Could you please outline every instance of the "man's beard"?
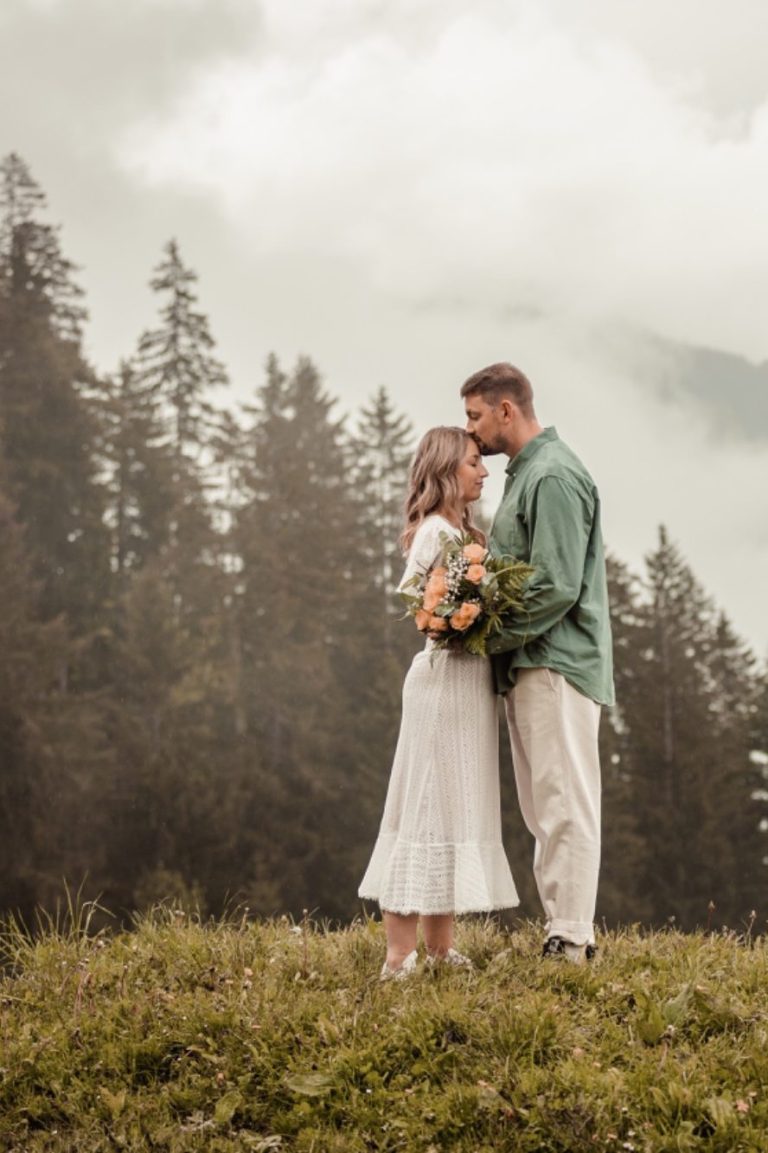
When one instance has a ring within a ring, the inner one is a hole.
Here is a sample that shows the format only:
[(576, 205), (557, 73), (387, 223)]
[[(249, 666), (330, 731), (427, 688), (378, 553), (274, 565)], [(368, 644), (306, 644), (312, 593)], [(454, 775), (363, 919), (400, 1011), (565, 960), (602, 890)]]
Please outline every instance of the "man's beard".
[(474, 438), (482, 456), (491, 455), (496, 455), (503, 452), (503, 447), (499, 444), (488, 443), (475, 436)]

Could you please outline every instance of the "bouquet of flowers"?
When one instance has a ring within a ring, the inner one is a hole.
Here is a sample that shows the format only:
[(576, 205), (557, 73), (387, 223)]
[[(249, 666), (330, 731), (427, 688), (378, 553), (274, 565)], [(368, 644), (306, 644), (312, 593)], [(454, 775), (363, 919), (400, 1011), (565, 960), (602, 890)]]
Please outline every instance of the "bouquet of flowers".
[(487, 549), (467, 534), (457, 539), (443, 534), (445, 542), (439, 563), (426, 574), (414, 576), (400, 592), (406, 603), (406, 615), (413, 616), (419, 630), (428, 634), (440, 648), (457, 647), (477, 655), (486, 656), (486, 642), (490, 635), (501, 630), (507, 620), (518, 619), (524, 612), (521, 595), (525, 585), (533, 570), (526, 564), (509, 557), (493, 557)]

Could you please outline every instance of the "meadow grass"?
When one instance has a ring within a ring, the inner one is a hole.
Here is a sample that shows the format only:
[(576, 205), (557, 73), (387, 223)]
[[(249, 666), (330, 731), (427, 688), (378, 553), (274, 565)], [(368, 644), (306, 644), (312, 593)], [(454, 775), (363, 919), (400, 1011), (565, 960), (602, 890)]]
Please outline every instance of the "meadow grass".
[(384, 940), (381, 925), (365, 919), (337, 931), (311, 922), (231, 920), (206, 922), (166, 907), (138, 921), (132, 932), (96, 933), (83, 914), (32, 935), (9, 923), (0, 939), (6, 972), (0, 983), (0, 1148), (16, 1153), (93, 1153), (110, 1150), (333, 1153), (380, 1151), (610, 1151), (768, 1151), (768, 948), (763, 939), (729, 933), (689, 935), (631, 930), (601, 935), (597, 962), (583, 967), (540, 959), (541, 929), (526, 922), (509, 932), (478, 918), (460, 922), (457, 944), (474, 960), (475, 971), (423, 970), (406, 982), (378, 982)]

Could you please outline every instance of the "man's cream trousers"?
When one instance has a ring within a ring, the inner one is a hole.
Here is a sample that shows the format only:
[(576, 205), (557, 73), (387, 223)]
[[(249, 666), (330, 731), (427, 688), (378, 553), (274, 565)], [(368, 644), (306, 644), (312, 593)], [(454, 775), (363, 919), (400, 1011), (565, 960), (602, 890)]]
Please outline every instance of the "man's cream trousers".
[(571, 686), (563, 676), (548, 669), (518, 669), (516, 685), (505, 698), (520, 809), (527, 826), (535, 838), (534, 875), (546, 915), (548, 936), (560, 936), (576, 945), (594, 942), (594, 918), (600, 858), (600, 768), (597, 744), (601, 707)]

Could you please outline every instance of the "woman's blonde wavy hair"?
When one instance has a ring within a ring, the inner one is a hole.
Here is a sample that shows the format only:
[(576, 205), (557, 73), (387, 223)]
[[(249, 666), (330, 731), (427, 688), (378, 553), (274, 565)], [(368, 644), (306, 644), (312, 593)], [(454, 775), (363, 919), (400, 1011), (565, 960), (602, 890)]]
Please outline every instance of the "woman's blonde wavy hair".
[[(463, 428), (451, 426), (438, 426), (428, 431), (422, 438), (411, 461), (405, 507), (405, 522), (399, 543), (404, 553), (408, 552), (418, 527), (427, 516), (435, 513), (458, 512), (460, 501), (460, 492), (457, 473), (472, 437)], [(465, 509), (461, 521), (462, 529), (484, 544), (484, 535), (474, 526), (469, 504)]]

